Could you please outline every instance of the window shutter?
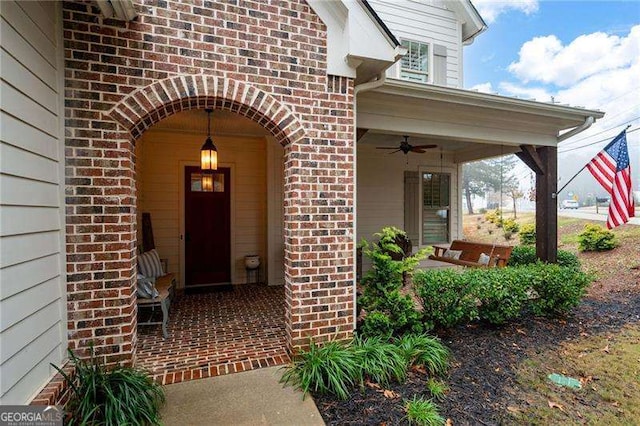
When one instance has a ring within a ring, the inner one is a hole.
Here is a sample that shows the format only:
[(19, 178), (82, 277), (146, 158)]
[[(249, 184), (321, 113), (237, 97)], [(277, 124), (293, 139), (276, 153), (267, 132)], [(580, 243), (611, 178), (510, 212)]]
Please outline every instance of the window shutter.
[(419, 173), (416, 171), (404, 171), (404, 229), (414, 248), (419, 246), (419, 220), (418, 216), (419, 206)]
[(446, 73), (447, 50), (445, 46), (439, 45), (434, 45), (433, 51), (434, 55), (433, 68), (433, 83), (441, 85), (447, 85), (447, 71)]

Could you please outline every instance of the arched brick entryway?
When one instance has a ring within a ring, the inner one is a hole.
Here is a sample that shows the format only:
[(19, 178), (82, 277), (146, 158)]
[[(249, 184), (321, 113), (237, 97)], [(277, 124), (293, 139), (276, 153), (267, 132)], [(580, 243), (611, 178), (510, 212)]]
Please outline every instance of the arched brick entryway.
[[(352, 149), (349, 139), (333, 139), (341, 135), (328, 124), (319, 132), (316, 124), (307, 129), (289, 107), (265, 91), (247, 83), (225, 78), (202, 75), (180, 75), (158, 81), (127, 94), (109, 110), (102, 113), (101, 124), (110, 128), (103, 133), (106, 158), (85, 160), (77, 156), (66, 161), (78, 165), (73, 184), (79, 173), (92, 175), (92, 192), (99, 196), (91, 198), (92, 206), (72, 209), (74, 204), (86, 204), (88, 200), (68, 198), (68, 211), (75, 211), (67, 222), (102, 222), (84, 229), (74, 225), (74, 231), (91, 232), (94, 226), (101, 245), (87, 245), (86, 236), (71, 233), (67, 236), (70, 262), (81, 261), (85, 263), (73, 265), (72, 280), (92, 280), (96, 284), (74, 283), (69, 295), (69, 341), (72, 348), (85, 349), (90, 341), (95, 343), (99, 353), (107, 362), (130, 361), (136, 357), (135, 265), (136, 261), (136, 236), (135, 141), (149, 127), (172, 114), (190, 109), (214, 108), (234, 112), (261, 124), (285, 148), (284, 195), (285, 277), (286, 335), (289, 348), (306, 345), (311, 337), (317, 341), (350, 336), (353, 328), (353, 198)], [(76, 308), (80, 305), (93, 308), (93, 319), (85, 321)], [(84, 192), (83, 188), (74, 188), (74, 195)], [(341, 133), (352, 128), (348, 127), (336, 127)], [(87, 274), (81, 273), (80, 268), (87, 268)], [(345, 119), (333, 118), (338, 124)], [(86, 219), (92, 213), (100, 216)], [(80, 245), (84, 253), (76, 253)]]
[(267, 130), (284, 146), (298, 141), (306, 135), (304, 129), (293, 113), (284, 105), (267, 93), (246, 83), (230, 79), (201, 75), (188, 75), (186, 76), (177, 76), (156, 82), (134, 92), (116, 105), (108, 114), (114, 120), (130, 133), (134, 141), (149, 127), (172, 114), (194, 108), (203, 109), (210, 108), (228, 110), (258, 122)]

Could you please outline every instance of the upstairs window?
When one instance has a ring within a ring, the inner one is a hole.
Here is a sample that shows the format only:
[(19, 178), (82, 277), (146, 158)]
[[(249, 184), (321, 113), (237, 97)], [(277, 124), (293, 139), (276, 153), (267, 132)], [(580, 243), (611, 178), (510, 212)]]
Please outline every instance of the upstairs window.
[(401, 59), (400, 66), (400, 78), (408, 80), (423, 82), (429, 82), (429, 44), (408, 40), (403, 40), (401, 43), (408, 51), (406, 55)]

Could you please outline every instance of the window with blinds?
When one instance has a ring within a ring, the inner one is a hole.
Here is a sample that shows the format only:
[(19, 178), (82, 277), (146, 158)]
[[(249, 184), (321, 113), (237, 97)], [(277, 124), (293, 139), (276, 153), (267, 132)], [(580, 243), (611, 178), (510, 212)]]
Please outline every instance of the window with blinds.
[(404, 40), (400, 43), (409, 51), (406, 55), (401, 58), (400, 65), (400, 78), (414, 81), (427, 82), (429, 81), (429, 45), (424, 43), (408, 40)]
[(443, 173), (422, 173), (422, 244), (429, 244), (449, 242), (450, 238), (450, 220), (451, 210), (450, 189), (451, 175)]

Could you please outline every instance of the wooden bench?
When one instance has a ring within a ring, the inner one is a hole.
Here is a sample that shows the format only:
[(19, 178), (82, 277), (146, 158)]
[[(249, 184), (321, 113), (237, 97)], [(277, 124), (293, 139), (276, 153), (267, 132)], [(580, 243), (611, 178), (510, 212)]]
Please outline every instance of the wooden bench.
[[(434, 245), (435, 254), (429, 256), (429, 259), (470, 267), (505, 267), (512, 251), (512, 246), (498, 245), (459, 240), (455, 240), (449, 245)], [(462, 251), (460, 259), (452, 259), (443, 256), (447, 249), (454, 250), (458, 250)], [(485, 265), (478, 263), (481, 253), (488, 254), (491, 258), (489, 265)]]
[[(167, 324), (168, 324), (170, 304), (174, 297), (176, 284), (174, 275), (173, 273), (169, 273), (156, 279), (155, 287), (159, 293), (159, 295), (153, 299), (137, 298), (137, 302), (138, 308), (151, 308), (152, 312), (149, 317), (148, 321), (142, 322), (138, 322), (138, 325), (153, 325), (162, 324), (162, 330), (164, 339), (168, 337)], [(156, 307), (160, 307), (162, 314), (162, 321), (153, 321), (154, 317), (153, 313)]]

